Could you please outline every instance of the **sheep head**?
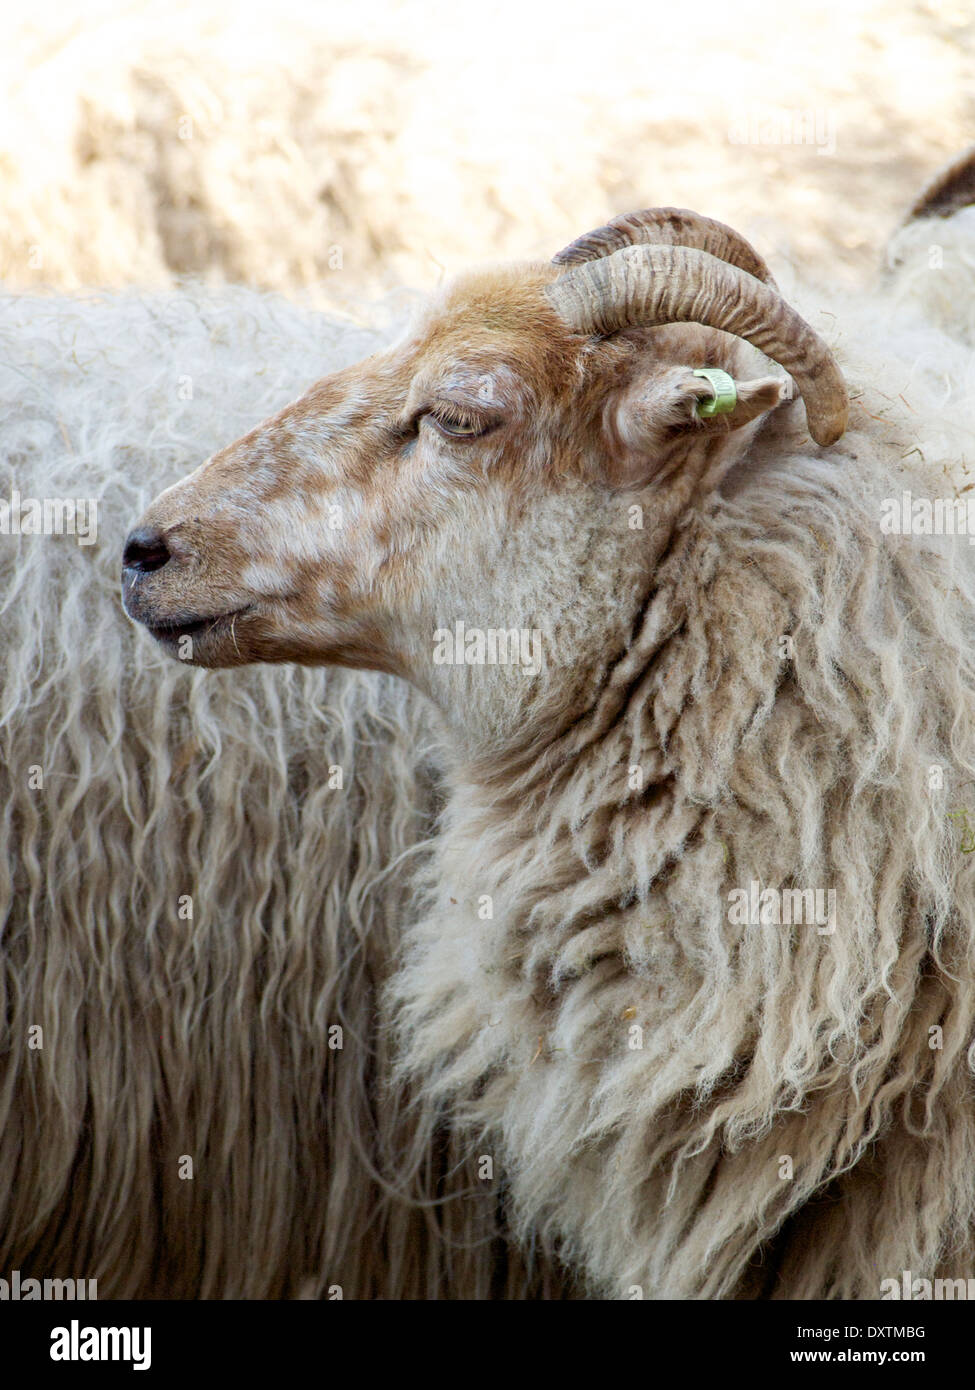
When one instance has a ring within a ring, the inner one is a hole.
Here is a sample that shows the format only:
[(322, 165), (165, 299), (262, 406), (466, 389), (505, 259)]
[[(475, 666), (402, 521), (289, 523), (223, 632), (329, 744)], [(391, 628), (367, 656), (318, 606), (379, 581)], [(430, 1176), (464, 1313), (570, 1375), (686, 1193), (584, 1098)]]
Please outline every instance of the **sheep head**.
[[(764, 374), (738, 383), (736, 401), (728, 413), (701, 416), (715, 389), (696, 369), (721, 367), (737, 377), (764, 364), (756, 348), (790, 372), (805, 403), (810, 432), (823, 445), (842, 434), (847, 407), (842, 379), (825, 344), (780, 297), (762, 260), (736, 233), (694, 214), (658, 209), (614, 222), (569, 247), (553, 262), (467, 274), (440, 292), (398, 344), (330, 377), (156, 498), (126, 544), (123, 573), (124, 607), (173, 654), (207, 667), (278, 660), (369, 667), (405, 676), (435, 695), (430, 636), (460, 620), (506, 630), (545, 627), (545, 614), (562, 625), (566, 663), (574, 661), (568, 629), (613, 619), (609, 607), (644, 584), (666, 535), (698, 486), (745, 445), (764, 414), (792, 395), (790, 378)], [(646, 510), (649, 524), (637, 537), (623, 519), (634, 500)], [(593, 595), (602, 595), (607, 611), (592, 612)]]

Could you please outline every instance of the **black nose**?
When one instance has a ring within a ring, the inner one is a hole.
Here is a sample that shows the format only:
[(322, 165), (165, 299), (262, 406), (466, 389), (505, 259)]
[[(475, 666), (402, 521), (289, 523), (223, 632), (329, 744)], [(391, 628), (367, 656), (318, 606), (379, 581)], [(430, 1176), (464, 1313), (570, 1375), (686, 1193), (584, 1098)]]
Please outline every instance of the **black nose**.
[(171, 552), (161, 531), (151, 527), (144, 527), (134, 531), (129, 535), (124, 548), (122, 560), (124, 569), (147, 573), (155, 571), (163, 567), (171, 557)]

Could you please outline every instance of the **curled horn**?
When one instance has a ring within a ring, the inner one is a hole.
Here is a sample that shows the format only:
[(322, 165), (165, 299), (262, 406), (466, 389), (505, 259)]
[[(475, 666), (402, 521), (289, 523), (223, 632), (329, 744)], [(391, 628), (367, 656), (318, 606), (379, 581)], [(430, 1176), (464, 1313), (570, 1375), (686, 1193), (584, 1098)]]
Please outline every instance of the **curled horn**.
[(931, 217), (946, 218), (962, 208), (975, 204), (975, 144), (938, 172), (928, 184), (912, 205), (905, 222)]
[(773, 288), (740, 267), (703, 250), (680, 245), (633, 244), (572, 266), (545, 288), (546, 297), (562, 319), (576, 331), (606, 336), (630, 327), (649, 327), (691, 321), (742, 337), (783, 367), (793, 378), (804, 401), (810, 435), (819, 445), (831, 445), (845, 432), (849, 405), (844, 380), (826, 343)]
[(643, 210), (618, 216), (603, 226), (578, 238), (552, 258), (554, 265), (569, 267), (604, 257), (631, 245), (678, 245), (704, 251), (741, 269), (775, 289), (775, 283), (767, 264), (746, 239), (725, 224), (686, 209), (663, 207)]

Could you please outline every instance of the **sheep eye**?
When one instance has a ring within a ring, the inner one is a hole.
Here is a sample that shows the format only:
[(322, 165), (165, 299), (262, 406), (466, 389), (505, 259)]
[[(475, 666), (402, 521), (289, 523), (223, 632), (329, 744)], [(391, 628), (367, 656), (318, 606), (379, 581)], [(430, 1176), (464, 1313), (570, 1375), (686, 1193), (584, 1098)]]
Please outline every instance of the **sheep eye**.
[(428, 413), (427, 417), (442, 434), (452, 438), (472, 439), (487, 433), (493, 426), (493, 422), (487, 422), (471, 418), (463, 418), (438, 410), (433, 410)]

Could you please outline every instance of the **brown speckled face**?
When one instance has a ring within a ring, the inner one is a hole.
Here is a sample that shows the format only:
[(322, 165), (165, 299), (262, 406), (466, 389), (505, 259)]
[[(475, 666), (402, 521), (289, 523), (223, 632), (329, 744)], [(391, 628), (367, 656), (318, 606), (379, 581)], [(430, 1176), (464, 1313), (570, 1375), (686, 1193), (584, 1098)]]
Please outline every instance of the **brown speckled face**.
[(464, 510), (488, 477), (511, 476), (539, 461), (539, 443), (555, 414), (550, 400), (573, 357), (570, 334), (547, 306), (540, 291), (551, 270), (471, 276), (448, 291), (401, 344), (316, 384), (305, 395), (156, 498), (127, 540), (123, 560), (124, 609), (174, 655), (211, 668), (255, 661), (324, 662), (407, 673), (398, 616), (424, 580), (426, 558), (444, 543), (445, 519)]
[[(207, 667), (262, 661), (337, 664), (388, 671), (422, 683), (432, 629), (480, 610), (488, 627), (536, 626), (552, 595), (553, 573), (539, 558), (539, 545), (555, 546), (565, 569), (570, 559), (560, 537), (590, 523), (619, 489), (641, 488), (683, 470), (687, 489), (700, 468), (687, 469), (689, 455), (702, 467), (721, 450), (729, 434), (779, 402), (781, 382), (767, 378), (740, 387), (735, 415), (698, 420), (695, 406), (711, 389), (691, 368), (703, 362), (735, 370), (741, 346), (728, 336), (690, 323), (600, 337), (573, 332), (550, 306), (544, 291), (559, 272), (545, 265), (468, 275), (445, 290), (401, 343), (325, 380), (156, 499), (128, 539), (123, 558), (123, 605), (171, 654)], [(582, 568), (557, 576), (568, 608), (588, 582)], [(572, 517), (554, 515), (574, 489)]]

